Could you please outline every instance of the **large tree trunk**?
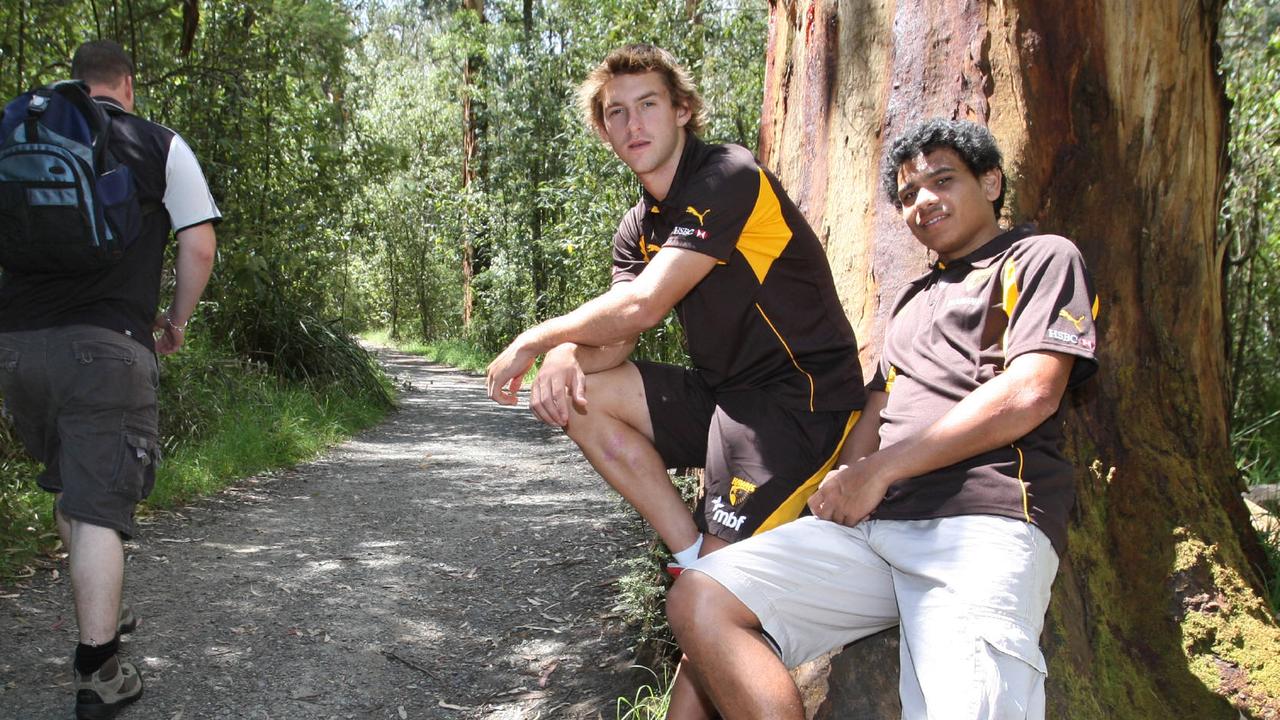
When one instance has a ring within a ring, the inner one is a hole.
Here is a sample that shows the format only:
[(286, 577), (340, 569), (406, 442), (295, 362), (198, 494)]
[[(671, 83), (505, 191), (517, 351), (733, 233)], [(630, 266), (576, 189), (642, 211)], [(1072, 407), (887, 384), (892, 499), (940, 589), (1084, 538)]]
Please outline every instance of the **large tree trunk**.
[[(1280, 717), (1280, 632), (1259, 593), (1264, 560), (1239, 495), (1240, 483), (1229, 451), (1221, 282), (1222, 250), (1214, 231), (1225, 164), (1226, 102), (1216, 69), (1219, 0), (773, 0), (760, 151), (823, 238), (868, 368), (877, 354), (888, 304), (905, 280), (925, 270), (927, 257), (878, 189), (878, 164), (886, 143), (917, 119), (936, 115), (988, 123), (1002, 144), (1010, 192), (1006, 221), (1031, 221), (1076, 240), (1093, 271), (1101, 299), (1100, 374), (1067, 400), (1068, 453), (1078, 465), (1078, 503), (1043, 642), (1049, 661), (1050, 718), (1232, 718), (1238, 708), (1256, 717)], [(896, 635), (852, 645), (827, 666), (806, 669), (813, 713), (824, 718), (881, 718), (896, 701)]]

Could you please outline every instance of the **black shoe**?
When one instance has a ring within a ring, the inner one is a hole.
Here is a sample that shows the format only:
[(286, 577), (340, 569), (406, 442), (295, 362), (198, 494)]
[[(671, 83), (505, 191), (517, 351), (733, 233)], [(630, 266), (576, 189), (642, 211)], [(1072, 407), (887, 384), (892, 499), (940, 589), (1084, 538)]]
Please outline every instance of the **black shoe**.
[(95, 672), (86, 676), (74, 670), (75, 679), (76, 703), (75, 710), (77, 720), (110, 720), (125, 706), (141, 697), (144, 688), (141, 677), (134, 664), (120, 662), (118, 655), (112, 657)]

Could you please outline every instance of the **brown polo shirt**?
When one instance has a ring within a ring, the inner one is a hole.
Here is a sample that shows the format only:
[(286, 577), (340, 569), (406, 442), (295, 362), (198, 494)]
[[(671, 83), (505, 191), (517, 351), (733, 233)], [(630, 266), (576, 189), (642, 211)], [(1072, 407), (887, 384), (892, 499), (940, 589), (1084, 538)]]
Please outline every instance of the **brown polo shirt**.
[[(1076, 356), (1069, 384), (1076, 385), (1095, 373), (1097, 297), (1084, 262), (1074, 244), (1060, 236), (1034, 234), (1034, 227), (1024, 226), (1004, 233), (964, 258), (947, 263), (938, 262), (929, 273), (909, 284), (895, 301), (887, 329), (881, 361), (868, 388), (889, 393), (880, 428), (882, 448), (922, 432), (983, 383), (995, 377), (1017, 356), (1032, 351), (1051, 351)], [(873, 516), (880, 519), (921, 519), (986, 513), (1035, 523), (1049, 538), (1060, 555), (1066, 548), (1066, 520), (1074, 498), (1073, 468), (1061, 453), (1062, 429), (1058, 413), (1014, 443), (894, 485)]]
[(705, 144), (690, 133), (668, 196), (661, 202), (647, 193), (623, 218), (614, 239), (613, 283), (630, 281), (641, 273), (651, 258), (664, 247), (680, 247), (716, 258), (718, 265), (675, 306), (685, 331), (690, 357), (703, 379), (717, 393), (764, 389), (786, 407), (809, 412), (861, 409), (865, 396), (854, 333), (840, 305), (825, 252), (811, 228), (773, 176), (757, 164), (750, 152), (741, 146)]

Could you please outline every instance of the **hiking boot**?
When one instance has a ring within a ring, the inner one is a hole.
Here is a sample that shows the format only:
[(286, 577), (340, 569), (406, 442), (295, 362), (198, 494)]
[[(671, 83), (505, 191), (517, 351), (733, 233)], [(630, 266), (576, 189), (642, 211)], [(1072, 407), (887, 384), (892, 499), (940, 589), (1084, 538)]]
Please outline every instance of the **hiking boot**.
[(118, 624), (118, 635), (122, 635), (132, 633), (136, 628), (138, 624), (138, 619), (130, 605), (122, 602), (120, 606)]
[(118, 655), (112, 657), (97, 671), (86, 677), (73, 670), (75, 677), (76, 704), (75, 708), (77, 720), (110, 720), (125, 706), (141, 697), (144, 688), (141, 677), (134, 664), (120, 662)]

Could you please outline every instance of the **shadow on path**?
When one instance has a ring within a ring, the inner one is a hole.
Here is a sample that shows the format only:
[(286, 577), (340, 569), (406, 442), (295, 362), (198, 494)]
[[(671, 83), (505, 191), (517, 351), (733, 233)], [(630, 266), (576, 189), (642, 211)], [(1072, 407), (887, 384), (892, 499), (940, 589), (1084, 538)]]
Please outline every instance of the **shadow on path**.
[[(143, 622), (124, 642), (124, 654), (143, 670), (147, 694), (120, 716), (123, 720), (240, 718), (614, 718), (614, 699), (637, 686), (627, 634), (612, 611), (619, 560), (637, 556), (644, 539), (638, 524), (560, 432), (540, 424), (526, 410), (500, 407), (485, 398), (482, 379), (388, 350), (382, 360), (404, 385), (400, 408), (385, 422), (311, 463), (246, 482), (177, 512), (152, 515), (141, 524), (139, 537), (127, 545), (126, 595)], [(46, 572), (0, 594), (0, 718), (71, 717), (71, 656), (76, 638), (65, 565), (57, 574)]]

